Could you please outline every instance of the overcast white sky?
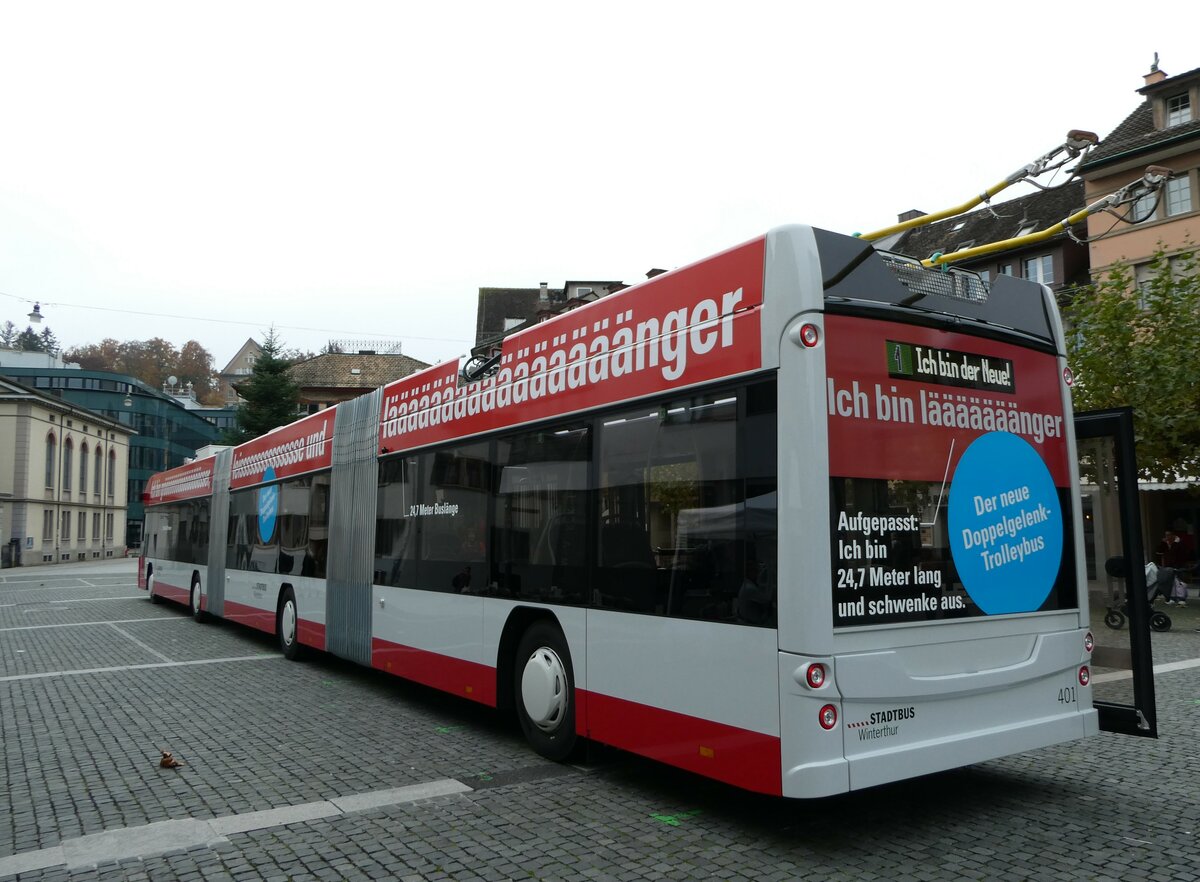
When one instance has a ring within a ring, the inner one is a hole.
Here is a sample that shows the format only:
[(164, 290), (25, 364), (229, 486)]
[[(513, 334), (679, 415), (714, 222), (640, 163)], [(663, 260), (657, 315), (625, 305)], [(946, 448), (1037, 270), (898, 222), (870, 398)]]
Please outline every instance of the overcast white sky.
[(398, 338), (408, 355), (435, 362), (466, 352), (473, 340), (478, 287), (560, 285), (567, 279), (641, 279), (648, 268), (684, 265), (785, 223), (801, 222), (849, 233), (887, 225), (904, 209), (937, 210), (962, 201), (1059, 143), (1071, 127), (1107, 134), (1134, 109), (1155, 52), (1170, 76), (1200, 67), (1194, 2), (1176, 0), (1144, 6), (1042, 2), (972, 3), (636, 2), (579, 3), (111, 2), (0, 2), (0, 293), (0, 317), (23, 326), (35, 300), (64, 348), (105, 338), (199, 340), (222, 367), (244, 341), (275, 325), (286, 347), (317, 350), (330, 338)]

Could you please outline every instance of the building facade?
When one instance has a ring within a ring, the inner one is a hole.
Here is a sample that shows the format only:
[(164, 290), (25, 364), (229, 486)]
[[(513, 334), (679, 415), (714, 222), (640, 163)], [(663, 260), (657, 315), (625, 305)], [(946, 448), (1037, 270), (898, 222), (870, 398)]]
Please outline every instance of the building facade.
[(82, 370), (78, 368), (11, 366), (0, 358), (0, 374), (46, 395), (94, 413), (134, 433), (126, 447), (126, 457), (122, 472), (127, 500), (127, 521), (122, 531), (131, 547), (140, 543), (144, 516), (141, 495), (146, 482), (155, 473), (181, 464), (195, 456), (196, 449), (220, 441), (221, 431), (216, 424), (205, 417), (203, 409), (191, 409), (173, 397), (130, 376), (103, 371)]
[(429, 363), (398, 353), (381, 353), (374, 351), (362, 351), (354, 353), (329, 353), (315, 356), (292, 364), (286, 372), (299, 389), (299, 413), (312, 413), (358, 396), (428, 367)]
[[(1077, 180), (1049, 190), (1041, 190), (985, 208), (909, 230), (885, 248), (920, 259), (930, 258), (934, 253), (951, 254), (958, 250), (1011, 239), (1050, 227), (1084, 208), (1084, 183)], [(1001, 274), (1018, 276), (1040, 282), (1050, 287), (1058, 295), (1089, 281), (1089, 255), (1087, 245), (1081, 243), (1087, 229), (1082, 222), (1072, 228), (1073, 238), (1066, 231), (1037, 243), (1016, 245), (1004, 250), (955, 263), (959, 267), (977, 272), (987, 281)], [(899, 219), (905, 220), (920, 213), (907, 213)]]
[(1198, 244), (1200, 213), (1200, 68), (1170, 78), (1156, 63), (1137, 92), (1143, 99), (1130, 115), (1099, 143), (1081, 167), (1089, 203), (1137, 179), (1151, 164), (1171, 169), (1173, 174), (1157, 198), (1145, 198), (1130, 208), (1129, 219), (1135, 223), (1116, 223), (1110, 214), (1097, 214), (1088, 220), (1091, 273), (1098, 278), (1117, 262), (1128, 264), (1139, 281), (1152, 257), (1160, 247), (1169, 255)]
[(129, 442), (133, 432), (121, 423), (25, 385), (0, 377), (0, 538), (3, 542), (0, 565), (50, 564), (122, 556), (126, 548)]
[(218, 375), (220, 383), (220, 388), (227, 405), (236, 406), (240, 401), (235, 384), (246, 380), (252, 372), (254, 364), (262, 351), (261, 347), (253, 338), (248, 338)]

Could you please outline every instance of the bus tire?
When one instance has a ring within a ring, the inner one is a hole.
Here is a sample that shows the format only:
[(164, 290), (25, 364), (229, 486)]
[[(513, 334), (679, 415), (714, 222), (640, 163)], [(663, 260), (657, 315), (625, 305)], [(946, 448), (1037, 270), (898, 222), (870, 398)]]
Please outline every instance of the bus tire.
[(578, 739), (575, 730), (575, 699), (573, 673), (569, 651), (564, 637), (558, 626), (544, 619), (531, 624), (522, 637), (518, 646), (514, 668), (514, 701), (519, 722), (526, 739), (536, 752), (547, 759), (558, 762), (567, 759), (576, 748)]
[(198, 578), (193, 578), (189, 594), (189, 611), (194, 621), (203, 623), (208, 617), (201, 607), (201, 585)]
[(154, 604), (161, 604), (161, 599), (155, 592), (155, 584), (156, 580), (152, 570), (147, 576), (147, 588), (150, 602)]
[(277, 632), (281, 654), (286, 658), (294, 661), (300, 659), (302, 654), (302, 647), (298, 639), (298, 609), (292, 588), (288, 587), (282, 592), (277, 613)]

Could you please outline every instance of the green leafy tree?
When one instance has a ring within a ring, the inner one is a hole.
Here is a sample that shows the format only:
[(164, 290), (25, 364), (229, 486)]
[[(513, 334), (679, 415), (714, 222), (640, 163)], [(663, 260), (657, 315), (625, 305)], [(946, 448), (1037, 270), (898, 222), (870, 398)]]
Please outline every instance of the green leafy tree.
[(267, 333), (248, 379), (238, 386), (243, 402), (237, 409), (237, 430), (226, 434), (223, 443), (242, 443), (296, 419), (299, 400), (299, 389), (287, 373), (290, 362), (285, 358), (282, 344), (273, 327)]
[(1143, 476), (1164, 480), (1200, 475), (1200, 361), (1194, 348), (1200, 340), (1200, 261), (1194, 248), (1169, 258), (1160, 247), (1149, 266), (1150, 278), (1139, 286), (1127, 265), (1117, 265), (1098, 283), (1078, 291), (1065, 311), (1072, 330), (1068, 340), (1070, 360), (1076, 378), (1074, 405), (1077, 411), (1127, 406), (1133, 407), (1139, 468)]
[(6, 320), (0, 328), (0, 346), (11, 348), (15, 347), (19, 332), (16, 325), (10, 320)]

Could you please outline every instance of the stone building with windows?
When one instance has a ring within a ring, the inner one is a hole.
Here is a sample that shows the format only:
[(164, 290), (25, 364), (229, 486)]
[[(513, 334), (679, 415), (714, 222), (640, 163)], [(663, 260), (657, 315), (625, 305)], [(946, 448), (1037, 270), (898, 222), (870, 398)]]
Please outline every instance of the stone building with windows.
[(121, 471), (126, 486), (127, 518), (123, 532), (130, 547), (140, 543), (143, 518), (141, 494), (147, 480), (155, 473), (181, 464), (203, 446), (218, 442), (222, 432), (215, 419), (228, 410), (193, 408), (166, 390), (158, 390), (131, 376), (104, 371), (85, 370), (39, 353), (43, 360), (40, 364), (19, 358), (19, 353), (0, 349), (0, 376), (34, 389), (40, 394), (58, 399), (66, 404), (90, 412), (121, 426), (131, 433)]
[(101, 415), (12, 380), (0, 377), (0, 542), (0, 565), (50, 564), (123, 556), (126, 548), (127, 478), (131, 429)]
[[(1014, 238), (1053, 226), (1084, 207), (1084, 183), (1077, 180), (1053, 189), (1041, 190), (965, 214), (906, 231), (884, 248), (924, 260), (937, 252), (948, 254), (963, 249)], [(1084, 222), (1073, 226), (1070, 234), (1063, 232), (1040, 242), (1021, 245), (956, 263), (960, 267), (977, 272), (987, 281), (1001, 274), (1023, 277), (1045, 284), (1058, 294), (1089, 281), (1088, 247), (1082, 241), (1086, 231)], [(903, 221), (920, 214), (905, 213), (898, 218)]]
[(1114, 223), (1112, 215), (1098, 214), (1088, 220), (1091, 273), (1098, 278), (1117, 262), (1127, 263), (1139, 280), (1159, 246), (1169, 254), (1197, 245), (1200, 232), (1200, 68), (1172, 77), (1158, 68), (1157, 59), (1137, 92), (1143, 99), (1130, 115), (1100, 142), (1081, 167), (1086, 189), (1085, 198), (1090, 202), (1139, 177), (1151, 164), (1168, 168), (1174, 173), (1157, 196), (1145, 198), (1132, 207), (1130, 217), (1136, 224)]
[(428, 363), (402, 354), (397, 350), (385, 352), (363, 350), (352, 353), (326, 353), (294, 363), (287, 370), (288, 377), (297, 385), (299, 392), (298, 408), (300, 413), (313, 413), (361, 395), (429, 367)]

